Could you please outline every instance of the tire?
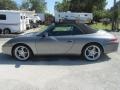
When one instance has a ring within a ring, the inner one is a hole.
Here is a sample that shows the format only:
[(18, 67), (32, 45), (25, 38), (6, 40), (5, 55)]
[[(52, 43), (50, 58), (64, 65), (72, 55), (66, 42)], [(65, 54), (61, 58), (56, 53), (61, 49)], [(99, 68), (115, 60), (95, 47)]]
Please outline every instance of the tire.
[(25, 61), (29, 60), (32, 55), (32, 52), (30, 48), (24, 45), (18, 45), (14, 47), (13, 52), (13, 56), (17, 59), (21, 61)]
[(35, 24), (33, 24), (33, 28), (37, 28), (37, 25)]
[(85, 48), (83, 50), (83, 55), (86, 60), (91, 61), (97, 61), (101, 56), (103, 54), (102, 49), (99, 45), (93, 44), (92, 44), (85, 46)]
[(31, 28), (27, 27), (26, 26), (26, 30), (29, 30)]
[(3, 33), (6, 34), (10, 34), (11, 33), (9, 29), (4, 29)]
[(2, 34), (2, 29), (0, 29), (0, 34)]

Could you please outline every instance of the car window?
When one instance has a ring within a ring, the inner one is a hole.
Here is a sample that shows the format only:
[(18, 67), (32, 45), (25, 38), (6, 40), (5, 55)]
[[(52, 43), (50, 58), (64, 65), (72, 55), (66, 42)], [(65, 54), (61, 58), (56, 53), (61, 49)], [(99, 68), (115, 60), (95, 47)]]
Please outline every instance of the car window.
[(72, 35), (81, 35), (82, 33), (80, 29), (74, 26), (72, 31)]
[(61, 26), (63, 27), (57, 27), (52, 31), (54, 32), (58, 31), (56, 32), (62, 32), (71, 31), (72, 27), (68, 26), (64, 27), (66, 26)]
[(85, 24), (81, 24), (80, 26), (79, 24), (79, 28), (83, 31), (84, 31), (84, 34), (88, 34), (95, 33), (98, 31), (91, 28), (91, 27)]
[(83, 34), (79, 28), (73, 25), (62, 25), (64, 26), (59, 25), (61, 26), (56, 26), (53, 28), (51, 28), (53, 29), (49, 31), (48, 34), (50, 36), (59, 36), (72, 35), (78, 35)]
[(57, 26), (53, 28), (54, 29), (50, 31), (48, 35), (51, 36), (61, 36), (68, 35), (72, 35), (73, 26)]
[(0, 20), (6, 20), (6, 15), (2, 14), (0, 14)]

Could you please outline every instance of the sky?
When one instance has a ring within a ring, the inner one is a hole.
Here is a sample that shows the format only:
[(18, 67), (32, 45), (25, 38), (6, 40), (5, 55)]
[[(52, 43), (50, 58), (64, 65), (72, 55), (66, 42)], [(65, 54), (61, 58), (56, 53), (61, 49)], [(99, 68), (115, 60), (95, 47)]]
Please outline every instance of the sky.
[[(47, 8), (46, 12), (53, 14), (54, 14), (54, 6), (56, 1), (63, 1), (61, 0), (45, 0), (47, 3)], [(112, 7), (113, 6), (114, 0), (107, 0), (107, 4), (106, 9), (108, 9)], [(14, 0), (19, 4), (21, 4), (22, 0)], [(118, 1), (120, 0), (116, 0)]]

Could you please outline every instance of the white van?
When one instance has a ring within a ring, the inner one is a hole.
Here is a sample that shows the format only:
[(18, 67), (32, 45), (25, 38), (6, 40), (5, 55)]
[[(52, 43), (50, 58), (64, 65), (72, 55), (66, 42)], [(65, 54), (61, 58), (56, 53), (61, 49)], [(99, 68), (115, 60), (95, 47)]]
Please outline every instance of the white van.
[(36, 23), (40, 22), (41, 19), (40, 18), (38, 15), (34, 15), (33, 18), (32, 16), (34, 23), (38, 24)]
[(43, 24), (45, 21), (45, 14), (41, 13), (37, 13), (37, 14), (40, 18), (40, 20)]
[(25, 13), (21, 12), (22, 11), (8, 10), (0, 10), (0, 31), (1, 29), (3, 34), (17, 33), (24, 32), (22, 31), (26, 30), (26, 18)]
[(32, 18), (33, 16), (34, 18), (35, 12), (36, 11), (21, 11), (21, 12), (25, 13), (26, 19), (25, 23), (26, 21), (26, 28), (27, 30), (32, 28), (31, 22), (35, 22), (37, 21)]

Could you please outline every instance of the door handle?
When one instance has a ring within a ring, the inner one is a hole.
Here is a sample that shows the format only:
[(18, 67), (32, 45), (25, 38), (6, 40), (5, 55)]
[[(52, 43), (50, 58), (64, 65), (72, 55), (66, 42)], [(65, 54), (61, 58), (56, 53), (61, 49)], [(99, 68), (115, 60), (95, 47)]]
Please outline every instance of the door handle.
[(69, 41), (66, 41), (70, 43), (74, 41), (72, 40), (68, 40)]

